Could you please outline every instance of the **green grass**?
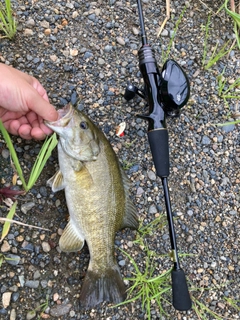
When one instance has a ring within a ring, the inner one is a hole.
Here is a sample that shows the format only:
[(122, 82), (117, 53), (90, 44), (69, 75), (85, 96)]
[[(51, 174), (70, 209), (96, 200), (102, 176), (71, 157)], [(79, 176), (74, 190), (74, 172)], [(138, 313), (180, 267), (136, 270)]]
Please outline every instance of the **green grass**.
[[(2, 231), (1, 240), (0, 238), (0, 243), (1, 243), (8, 233), (10, 229), (10, 225), (11, 225), (9, 221), (5, 221)], [(10, 209), (9, 212), (7, 216), (7, 219), (12, 220), (14, 215), (15, 215), (16, 208), (17, 204), (17, 202), (16, 200)]]
[(224, 4), (224, 8), (228, 15), (232, 18), (234, 26), (234, 30), (237, 43), (239, 50), (240, 48), (240, 18), (240, 14), (239, 14), (228, 9), (229, 0), (225, 0)]
[(123, 170), (128, 170), (136, 163), (134, 162), (130, 162), (127, 160), (123, 160), (122, 162), (122, 166)]
[(204, 65), (206, 61), (207, 55), (207, 47), (209, 35), (209, 31), (211, 22), (211, 15), (208, 15), (208, 19), (206, 25), (207, 26), (201, 26), (204, 31), (205, 29), (204, 43), (203, 48), (203, 52), (202, 65)]
[(234, 47), (230, 45), (231, 41), (227, 41), (219, 50), (219, 43), (217, 42), (210, 57), (207, 57), (207, 52), (209, 52), (209, 49), (208, 42), (210, 30), (211, 20), (211, 15), (209, 15), (207, 21), (206, 26), (202, 26), (202, 27), (205, 31), (204, 41), (203, 50), (202, 66), (203, 66), (205, 70), (208, 70), (214, 65), (222, 58), (230, 52), (233, 48)]
[(163, 307), (163, 303), (171, 304), (166, 296), (170, 295), (171, 291), (171, 286), (170, 282), (171, 274), (171, 269), (167, 270), (158, 276), (154, 276), (156, 270), (156, 266), (154, 262), (154, 257), (155, 253), (147, 248), (145, 244), (144, 250), (146, 254), (145, 265), (145, 271), (141, 273), (141, 271), (137, 264), (131, 256), (125, 252), (126, 251), (121, 250), (123, 254), (127, 256), (133, 266), (135, 270), (132, 274), (133, 276), (125, 279), (132, 283), (132, 285), (128, 291), (128, 296), (127, 300), (117, 305), (119, 306), (128, 303), (134, 302), (140, 299), (142, 308), (147, 314), (147, 319), (150, 320), (151, 318), (151, 306), (153, 301), (155, 301), (159, 308), (161, 315), (166, 314)]
[[(236, 99), (240, 100), (240, 77), (235, 80), (232, 84), (228, 85), (227, 83), (227, 79), (224, 78), (224, 74), (225, 68), (222, 73), (217, 77), (218, 87), (218, 95), (225, 100), (228, 99)], [(239, 93), (236, 93), (236, 89), (239, 89)]]
[(15, 166), (17, 172), (25, 190), (27, 192), (31, 189), (36, 182), (44, 167), (53, 150), (56, 146), (58, 142), (57, 138), (55, 133), (49, 137), (46, 138), (37, 157), (37, 158), (31, 171), (29, 179), (27, 184), (24, 177), (23, 172), (18, 159), (15, 149), (13, 145), (10, 137), (7, 131), (4, 127), (1, 121), (0, 122), (0, 130), (2, 133), (4, 139), (10, 152), (11, 157)]
[[(161, 215), (150, 223), (146, 225), (141, 224), (137, 238), (134, 244), (139, 246), (141, 250), (145, 255), (145, 259), (142, 259), (142, 267), (140, 268), (135, 260), (126, 252), (120, 249), (123, 254), (128, 258), (134, 269), (130, 277), (125, 278), (130, 284), (126, 301), (112, 307), (121, 306), (125, 304), (138, 302), (140, 301), (142, 309), (145, 314), (145, 319), (151, 320), (151, 311), (154, 310), (160, 313), (160, 320), (162, 316), (170, 320), (170, 316), (166, 310), (171, 307), (172, 301), (171, 272), (172, 268), (170, 268), (159, 275), (159, 269), (155, 260), (168, 255), (157, 255), (157, 253), (149, 249), (145, 237), (151, 237), (151, 235), (155, 234), (159, 228), (164, 228), (167, 223), (165, 215)], [(189, 289), (192, 301), (192, 305), (191, 318), (196, 313), (197, 319), (206, 320), (212, 319), (219, 320), (223, 319), (222, 315), (218, 314), (209, 308), (204, 300), (204, 292), (209, 296), (214, 291), (218, 291), (222, 288), (229, 287), (229, 282), (219, 286), (202, 287), (200, 288), (196, 287), (191, 283), (189, 283)], [(239, 301), (231, 297), (227, 298), (223, 298), (218, 301), (226, 301), (230, 307), (239, 312)], [(184, 258), (185, 254), (180, 254), (180, 258)]]
[[(24, 177), (22, 169), (14, 147), (10, 137), (7, 131), (0, 120), (0, 131), (2, 134), (8, 148), (14, 165), (18, 175), (22, 183), (25, 192), (27, 192), (33, 187), (36, 182), (53, 150), (56, 146), (58, 142), (55, 132), (51, 137), (46, 138), (42, 146), (35, 162), (31, 171), (30, 176), (27, 183)], [(17, 202), (14, 202), (5, 220), (1, 237), (0, 242), (1, 243), (5, 236), (8, 234), (12, 220), (16, 210)], [(7, 189), (8, 193), (7, 194), (10, 192)], [(18, 192), (14, 193), (17, 194)]]
[(15, 258), (10, 258), (5, 255), (1, 253), (0, 254), (0, 269), (4, 261), (12, 261), (17, 259)]
[(181, 13), (177, 21), (172, 35), (169, 42), (166, 52), (164, 50), (160, 50), (162, 51), (162, 62), (164, 65), (164, 63), (169, 57), (172, 46), (178, 29), (183, 17), (185, 13), (187, 8), (185, 6)]
[(1, 38), (7, 38), (12, 39), (16, 33), (16, 23), (15, 19), (12, 14), (11, 1), (12, 0), (5, 0), (5, 3), (0, 2), (0, 31), (5, 35), (1, 36), (0, 37)]
[(28, 315), (31, 315), (34, 319), (36, 316), (38, 311), (39, 314), (37, 318), (38, 320), (43, 319), (43, 316), (42, 316), (47, 308), (48, 308), (49, 302), (49, 297), (47, 294), (46, 299), (41, 305), (40, 305), (34, 309), (28, 312)]
[(140, 225), (136, 239), (134, 242), (135, 244), (139, 244), (140, 246), (144, 246), (144, 238), (148, 236), (152, 236), (158, 230), (160, 230), (167, 225), (167, 218), (165, 215), (161, 214), (160, 213), (158, 217), (157, 217), (149, 223), (145, 225), (144, 225), (142, 220), (140, 223)]

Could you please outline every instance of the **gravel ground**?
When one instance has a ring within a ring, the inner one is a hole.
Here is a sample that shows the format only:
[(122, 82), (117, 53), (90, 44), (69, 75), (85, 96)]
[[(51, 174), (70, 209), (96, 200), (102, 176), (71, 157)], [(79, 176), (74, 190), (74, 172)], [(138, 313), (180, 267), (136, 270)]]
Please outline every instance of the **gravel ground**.
[[(173, 211), (178, 218), (175, 222), (179, 251), (193, 255), (181, 259), (182, 266), (194, 286), (199, 289), (215, 288), (215, 291), (192, 292), (203, 304), (219, 314), (221, 319), (240, 319), (240, 313), (226, 302), (225, 298), (239, 299), (239, 227), (240, 197), (239, 193), (240, 177), (240, 141), (239, 126), (230, 125), (222, 128), (214, 125), (236, 117), (237, 102), (232, 99), (227, 107), (217, 93), (217, 76), (225, 69), (226, 82), (231, 83), (240, 75), (240, 55), (238, 49), (233, 49), (228, 57), (221, 60), (208, 72), (202, 68), (204, 33), (208, 13), (217, 11), (223, 1), (171, 1), (172, 17), (167, 23), (161, 37), (157, 38), (157, 32), (165, 17), (165, 1), (143, 0), (143, 6), (147, 35), (161, 65), (161, 50), (166, 51), (177, 20), (186, 4), (186, 9), (175, 38), (170, 56), (178, 61), (187, 72), (191, 85), (191, 99), (179, 119), (167, 120), (170, 137), (171, 171), (169, 183)], [(79, 99), (78, 107), (90, 116), (103, 130), (111, 142), (132, 181), (132, 196), (144, 225), (165, 213), (161, 183), (156, 177), (147, 140), (147, 124), (134, 116), (144, 111), (144, 103), (137, 98), (128, 103), (124, 101), (122, 94), (128, 81), (141, 86), (142, 82), (138, 66), (137, 52), (140, 46), (137, 9), (135, 1), (55, 1), (42, 0), (29, 2), (19, 0), (13, 3), (18, 23), (18, 31), (13, 41), (1, 39), (0, 44), (0, 60), (38, 78), (47, 90), (51, 102), (58, 108), (70, 101), (74, 104)], [(45, 182), (54, 174), (57, 167), (57, 154), (55, 150), (35, 187), (25, 197), (18, 197), (19, 201), (16, 220), (52, 230), (44, 231), (12, 224), (8, 235), (0, 247), (0, 253), (15, 259), (5, 261), (2, 265), (0, 275), (0, 319), (36, 319), (41, 316), (37, 309), (49, 296), (48, 306), (42, 319), (146, 319), (146, 313), (141, 307), (141, 301), (115, 308), (104, 305), (97, 309), (88, 311), (79, 310), (78, 296), (89, 259), (87, 248), (78, 253), (64, 254), (58, 250), (58, 241), (67, 220), (67, 211), (63, 191), (53, 194)], [(140, 269), (144, 270), (145, 252), (133, 241), (136, 235), (135, 231), (125, 230), (116, 235), (116, 255), (123, 275), (129, 276), (133, 268), (130, 262), (117, 248), (121, 247), (134, 258)], [(218, 41), (222, 44), (234, 37), (231, 21), (222, 11), (211, 19), (208, 55)], [(167, 253), (170, 247), (167, 226), (148, 237), (148, 246), (156, 252), (155, 261), (158, 265), (159, 274), (171, 266), (168, 258), (159, 256)], [(40, 142), (26, 141), (14, 136), (13, 141), (25, 173), (27, 175), (41, 146)], [(151, 301), (152, 319), (200, 319), (193, 310), (187, 315), (176, 311), (171, 305), (164, 306), (167, 315), (161, 316), (156, 303)], [(10, 185), (13, 174), (5, 144), (1, 139), (0, 144), (1, 186)], [(124, 138), (115, 136), (115, 126), (126, 120), (127, 127)], [(2, 217), (7, 215), (7, 208), (4, 203), (0, 208)], [(205, 319), (216, 319), (208, 314)]]

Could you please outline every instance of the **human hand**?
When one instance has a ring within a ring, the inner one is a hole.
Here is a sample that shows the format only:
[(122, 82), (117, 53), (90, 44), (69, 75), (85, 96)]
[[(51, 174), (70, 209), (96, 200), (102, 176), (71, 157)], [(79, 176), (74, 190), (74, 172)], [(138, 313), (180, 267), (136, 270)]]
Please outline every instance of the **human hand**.
[(52, 121), (56, 121), (58, 117), (58, 114), (54, 107), (49, 102), (46, 91), (37, 79), (18, 70), (4, 64), (0, 63), (0, 117), (5, 127), (11, 134), (20, 136), (25, 139), (36, 139), (41, 140), (53, 132), (48, 127), (44, 124), (44, 120)]

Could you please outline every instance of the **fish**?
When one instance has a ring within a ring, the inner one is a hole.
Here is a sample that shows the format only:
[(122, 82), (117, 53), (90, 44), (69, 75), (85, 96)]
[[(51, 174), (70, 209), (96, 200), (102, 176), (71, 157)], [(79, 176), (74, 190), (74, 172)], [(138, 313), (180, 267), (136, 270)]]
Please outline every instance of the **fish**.
[(47, 182), (54, 192), (64, 189), (66, 201), (69, 213), (69, 220), (59, 240), (59, 246), (62, 252), (75, 252), (81, 250), (86, 242), (89, 250), (90, 258), (88, 268), (80, 292), (80, 307), (87, 309), (93, 308), (104, 302), (118, 304), (126, 299), (126, 287), (122, 278), (119, 267), (116, 261), (114, 249), (115, 236), (116, 232), (124, 228), (138, 229), (139, 223), (135, 207), (130, 197), (130, 181), (121, 167), (120, 163), (110, 143), (104, 134), (86, 114), (74, 108), (70, 103), (58, 110), (59, 118), (53, 122), (45, 121), (46, 125), (59, 135), (58, 154), (59, 170)]

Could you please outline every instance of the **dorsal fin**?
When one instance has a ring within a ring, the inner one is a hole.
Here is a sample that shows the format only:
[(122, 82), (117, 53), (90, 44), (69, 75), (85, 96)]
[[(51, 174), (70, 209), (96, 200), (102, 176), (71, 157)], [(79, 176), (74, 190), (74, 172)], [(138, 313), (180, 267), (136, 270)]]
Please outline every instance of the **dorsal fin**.
[(119, 229), (128, 228), (126, 227), (138, 230), (139, 224), (138, 218), (136, 213), (136, 209), (132, 201), (129, 196), (129, 191), (131, 184), (129, 179), (121, 167), (121, 174), (124, 188), (125, 196), (125, 212), (122, 223)]

